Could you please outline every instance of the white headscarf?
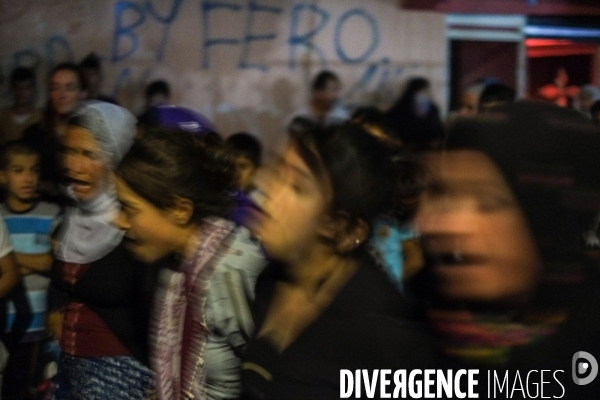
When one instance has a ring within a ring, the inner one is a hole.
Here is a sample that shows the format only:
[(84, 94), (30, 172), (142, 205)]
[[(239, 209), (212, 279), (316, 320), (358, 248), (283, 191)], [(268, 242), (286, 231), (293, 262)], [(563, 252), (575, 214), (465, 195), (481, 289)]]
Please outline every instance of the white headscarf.
[[(122, 240), (124, 233), (115, 226), (113, 222), (119, 210), (114, 183), (111, 183), (91, 200), (85, 201), (80, 201), (73, 195), (71, 189), (67, 188), (68, 195), (77, 203), (66, 210), (64, 223), (58, 237), (60, 242), (56, 254), (56, 258), (63, 261), (82, 264), (93, 262), (103, 257), (115, 248)], [(123, 108), (109, 103), (94, 101), (90, 101), (82, 104), (74, 113), (70, 119), (76, 119), (78, 125), (90, 131), (105, 155), (111, 169), (115, 168), (133, 143), (136, 126), (136, 119), (130, 112)]]

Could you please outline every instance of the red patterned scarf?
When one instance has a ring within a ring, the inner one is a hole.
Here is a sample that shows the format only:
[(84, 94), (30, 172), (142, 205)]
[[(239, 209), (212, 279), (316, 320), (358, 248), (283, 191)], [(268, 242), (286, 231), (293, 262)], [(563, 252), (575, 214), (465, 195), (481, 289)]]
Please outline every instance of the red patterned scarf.
[(209, 331), (205, 322), (204, 306), (208, 292), (208, 284), (218, 263), (227, 250), (228, 246), (227, 236), (234, 230), (234, 224), (229, 221), (213, 218), (204, 220), (199, 231), (200, 243), (192, 255), (184, 260), (178, 272), (161, 270), (161, 277), (156, 291), (150, 329), (150, 353), (152, 369), (157, 373), (157, 391), (158, 399), (167, 400), (190, 399), (205, 399), (204, 383), (205, 379), (204, 358), (204, 349)]

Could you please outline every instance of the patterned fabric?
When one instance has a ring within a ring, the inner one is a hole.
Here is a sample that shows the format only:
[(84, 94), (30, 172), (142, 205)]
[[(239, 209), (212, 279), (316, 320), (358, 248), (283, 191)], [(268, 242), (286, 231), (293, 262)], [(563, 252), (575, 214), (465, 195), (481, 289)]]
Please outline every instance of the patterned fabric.
[[(39, 202), (27, 211), (17, 213), (10, 210), (6, 204), (0, 205), (0, 212), (6, 224), (14, 251), (18, 253), (36, 255), (45, 254), (51, 252), (51, 236), (60, 221), (59, 214), (61, 209), (55, 204), (44, 202)], [(31, 314), (31, 320), (20, 342), (25, 343), (42, 340), (45, 336), (45, 321), (47, 306), (47, 294), (50, 281), (48, 277), (35, 273), (30, 273), (23, 278), (23, 282), (28, 309)], [(11, 331), (16, 318), (17, 308), (21, 309), (22, 305), (15, 305), (13, 301), (9, 301), (7, 305), (7, 332)]]
[(233, 230), (235, 225), (229, 221), (213, 218), (204, 220), (198, 232), (201, 242), (194, 254), (185, 259), (179, 271), (175, 272), (162, 270), (155, 296), (155, 305), (150, 328), (150, 359), (153, 370), (157, 372), (157, 395), (159, 399), (171, 400), (178, 399), (205, 399), (204, 386), (205, 379), (204, 362), (204, 351), (209, 331), (205, 319), (204, 310), (210, 279), (220, 259), (227, 252), (226, 238)]
[(209, 332), (204, 353), (206, 376), (205, 382), (207, 399), (212, 400), (239, 398), (242, 390), (240, 372), (241, 361), (239, 357), (241, 351), (245, 348), (247, 339), (253, 335), (254, 326), (248, 300), (253, 301), (256, 279), (265, 266), (266, 262), (263, 252), (257, 242), (253, 241), (250, 232), (242, 227), (237, 227), (228, 238), (228, 251), (220, 259), (210, 280), (210, 288), (204, 309), (206, 322)]
[(112, 331), (102, 318), (83, 303), (77, 302), (69, 302), (66, 306), (60, 344), (63, 352), (72, 356), (85, 357), (96, 357), (126, 355), (132, 354), (127, 348)]
[[(62, 332), (60, 340), (60, 346), (63, 352), (72, 356), (85, 357), (95, 357), (125, 355), (131, 354), (104, 321), (84, 303), (77, 301), (71, 301), (66, 304)], [(71, 285), (75, 285), (92, 264), (78, 264), (56, 261), (62, 279)]]
[(444, 352), (450, 357), (459, 359), (465, 362), (492, 365), (502, 365), (508, 362), (511, 351), (514, 346), (524, 346), (542, 340), (556, 331), (557, 325), (566, 319), (566, 315), (559, 311), (538, 316), (530, 321), (513, 321), (511, 315), (478, 314), (467, 311), (437, 310), (429, 310), (428, 317), (435, 331), (445, 339)]
[(55, 204), (42, 201), (38, 203), (26, 212), (21, 212), (17, 213), (10, 210), (5, 203), (0, 205), (0, 213), (4, 219), (9, 232), (14, 251), (18, 253), (31, 254), (43, 254), (48, 253), (51, 249), (51, 235), (60, 222), (59, 214), (60, 210), (59, 206)]
[(509, 361), (512, 349), (518, 346), (527, 346), (537, 343), (554, 334), (569, 316), (564, 299), (568, 297), (583, 280), (583, 271), (578, 264), (557, 262), (547, 264), (541, 278), (536, 297), (530, 307), (525, 311), (521, 310), (476, 312), (468, 309), (445, 309), (432, 307), (427, 312), (428, 321), (442, 339), (443, 350), (448, 356), (465, 362), (489, 365), (504, 365)]
[(151, 371), (133, 357), (128, 356), (88, 358), (73, 357), (63, 353), (60, 360), (58, 374), (55, 381), (54, 393), (50, 396), (51, 400), (143, 400), (154, 398), (153, 375)]
[(404, 275), (404, 258), (402, 242), (416, 238), (417, 234), (409, 224), (400, 224), (392, 218), (388, 217), (382, 217), (375, 221), (373, 228), (373, 234), (370, 239), (368, 245), (369, 252), (375, 259), (380, 267), (382, 267), (394, 285), (402, 292), (403, 286), (402, 282)]

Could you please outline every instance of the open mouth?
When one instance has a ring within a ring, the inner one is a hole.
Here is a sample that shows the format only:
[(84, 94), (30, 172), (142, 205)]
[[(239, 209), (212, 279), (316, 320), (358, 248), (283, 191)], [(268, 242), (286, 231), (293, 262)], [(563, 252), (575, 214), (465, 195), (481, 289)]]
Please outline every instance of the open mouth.
[(35, 187), (31, 186), (28, 186), (20, 188), (20, 191), (27, 194), (33, 193), (35, 191)]
[(484, 257), (479, 256), (455, 250), (454, 251), (442, 252), (431, 252), (426, 256), (433, 267), (440, 267), (442, 266), (447, 267), (470, 266), (480, 265), (485, 262)]
[(86, 191), (90, 189), (92, 185), (88, 182), (73, 178), (67, 178), (67, 183), (76, 191)]

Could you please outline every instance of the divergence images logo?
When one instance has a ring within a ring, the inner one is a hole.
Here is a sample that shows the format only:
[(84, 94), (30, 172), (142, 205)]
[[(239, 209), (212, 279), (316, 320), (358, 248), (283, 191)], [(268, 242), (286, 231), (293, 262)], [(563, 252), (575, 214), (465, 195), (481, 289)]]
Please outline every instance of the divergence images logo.
[[(590, 353), (583, 351), (578, 351), (573, 355), (572, 362), (572, 377), (575, 384), (580, 385), (586, 385), (592, 382), (596, 377), (598, 373), (598, 364), (595, 358)], [(579, 377), (589, 373), (587, 377)]]

